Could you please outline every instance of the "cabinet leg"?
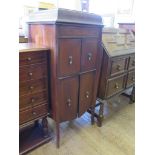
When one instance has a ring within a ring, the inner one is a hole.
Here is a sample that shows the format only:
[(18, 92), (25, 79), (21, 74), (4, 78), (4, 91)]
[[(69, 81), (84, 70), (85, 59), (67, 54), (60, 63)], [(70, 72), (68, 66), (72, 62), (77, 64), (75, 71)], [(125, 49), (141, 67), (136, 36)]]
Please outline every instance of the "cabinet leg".
[(60, 129), (59, 124), (60, 123), (56, 122), (56, 145), (58, 149), (60, 146)]
[(93, 126), (94, 122), (94, 115), (95, 107), (93, 107), (95, 106), (91, 107), (91, 123)]
[(130, 98), (130, 104), (134, 103), (135, 101), (135, 86), (133, 86)]
[(102, 126), (102, 122), (104, 117), (103, 113), (104, 111), (104, 103), (100, 102), (100, 104), (99, 115), (97, 119), (97, 123), (98, 127), (101, 127)]
[(44, 117), (42, 120), (42, 124), (44, 137), (48, 137), (48, 124), (47, 117)]

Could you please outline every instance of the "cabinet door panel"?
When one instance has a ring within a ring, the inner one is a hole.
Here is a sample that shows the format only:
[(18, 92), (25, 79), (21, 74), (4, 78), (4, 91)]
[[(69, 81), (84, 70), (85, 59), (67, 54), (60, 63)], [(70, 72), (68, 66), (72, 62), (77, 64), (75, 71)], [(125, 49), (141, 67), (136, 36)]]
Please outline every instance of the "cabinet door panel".
[(59, 62), (58, 72), (59, 76), (64, 76), (74, 74), (79, 72), (80, 70), (80, 62), (81, 46), (81, 40), (79, 39), (60, 39), (59, 42), (59, 58), (58, 62)]
[(79, 116), (80, 116), (89, 109), (92, 104), (93, 92), (94, 84), (95, 76), (95, 72), (90, 72), (88, 73), (82, 74), (80, 77), (80, 91), (79, 106)]
[(78, 77), (73, 77), (71, 78), (67, 78), (59, 81), (59, 94), (60, 96), (59, 101), (60, 105), (59, 103), (60, 113), (60, 122), (74, 119), (77, 117), (77, 113), (78, 99), (78, 93), (79, 81)]
[(82, 60), (81, 64), (82, 62), (81, 70), (84, 71), (94, 69), (96, 68), (96, 61), (97, 51), (97, 47), (98, 43), (96, 38), (90, 38), (88, 39), (89, 38), (82, 40), (82, 53), (81, 62)]

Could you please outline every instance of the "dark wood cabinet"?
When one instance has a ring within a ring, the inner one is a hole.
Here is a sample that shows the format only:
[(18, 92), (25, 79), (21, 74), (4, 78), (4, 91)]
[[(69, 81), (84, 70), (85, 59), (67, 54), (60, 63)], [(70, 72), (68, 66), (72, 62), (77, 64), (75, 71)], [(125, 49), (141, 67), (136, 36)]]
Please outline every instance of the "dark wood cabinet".
[(79, 117), (90, 108), (94, 112), (94, 106), (96, 102), (97, 88), (98, 83), (99, 79), (99, 73), (101, 65), (101, 60), (102, 56), (101, 45), (102, 20), (101, 17), (94, 14), (85, 13), (77, 11), (73, 11), (64, 9), (59, 9), (57, 10), (51, 10), (41, 11), (37, 13), (32, 14), (29, 18), (29, 34), (30, 42), (33, 42), (39, 45), (43, 45), (47, 46), (51, 49), (50, 56), (50, 80), (51, 92), (50, 96), (51, 100), (51, 117), (56, 121), (57, 137), (57, 145), (59, 148), (59, 123), (77, 118)]
[[(19, 150), (21, 155), (44, 143), (50, 140), (51, 138), (47, 133), (38, 134), (38, 132), (35, 133), (33, 130), (30, 134), (25, 134), (30, 126), (33, 126), (33, 124), (39, 124), (38, 122), (41, 118), (42, 120), (42, 126), (43, 130), (47, 131), (48, 129), (47, 126), (47, 122), (46, 118), (49, 114), (49, 99), (48, 92), (49, 94), (49, 89), (48, 85), (49, 83), (48, 76), (49, 78), (48, 69), (48, 65), (49, 49), (41, 47), (41, 48), (36, 47), (34, 44), (20, 44), (19, 61), (19, 122), (20, 130), (19, 135), (20, 139), (19, 141), (20, 145)], [(46, 139), (42, 134), (46, 134)], [(34, 128), (35, 130), (35, 127), (31, 127)], [(23, 135), (28, 135), (26, 136)]]
[(98, 87), (98, 95), (97, 95), (99, 103), (97, 106), (100, 105), (99, 114), (96, 114), (98, 121), (98, 125), (101, 126), (104, 115), (103, 114), (103, 105), (105, 101), (111, 98), (116, 95), (122, 94), (127, 89), (131, 87), (133, 87), (133, 92), (131, 96), (130, 95), (130, 99), (134, 100), (133, 96), (134, 94), (134, 85), (135, 81), (133, 80), (135, 79), (134, 72), (135, 64), (135, 60), (134, 51), (135, 53), (134, 44), (134, 35), (130, 31), (123, 29), (108, 28), (104, 28), (103, 30), (102, 37), (103, 49), (102, 66), (100, 74), (100, 81)]

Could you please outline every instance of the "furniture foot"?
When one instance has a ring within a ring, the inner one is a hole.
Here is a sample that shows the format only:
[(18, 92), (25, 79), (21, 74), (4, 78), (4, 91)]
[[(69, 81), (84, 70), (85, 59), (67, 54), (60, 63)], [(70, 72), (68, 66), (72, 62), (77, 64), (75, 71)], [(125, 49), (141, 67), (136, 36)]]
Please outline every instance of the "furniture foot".
[(48, 125), (47, 116), (43, 118), (42, 121), (43, 133), (45, 138), (48, 137)]
[(56, 145), (58, 149), (60, 146), (60, 131), (59, 124), (60, 123), (56, 122)]
[(135, 102), (135, 86), (133, 86), (130, 98), (130, 100), (129, 104), (131, 104)]
[(97, 124), (99, 128), (100, 126), (101, 128), (102, 124), (104, 117), (103, 113), (104, 111), (104, 103), (100, 102), (99, 116), (97, 118)]

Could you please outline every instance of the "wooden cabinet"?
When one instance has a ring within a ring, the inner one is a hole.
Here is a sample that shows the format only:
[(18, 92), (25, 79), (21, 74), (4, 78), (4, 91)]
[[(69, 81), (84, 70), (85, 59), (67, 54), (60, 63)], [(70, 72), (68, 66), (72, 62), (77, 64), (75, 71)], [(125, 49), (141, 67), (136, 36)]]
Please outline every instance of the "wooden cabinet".
[[(20, 135), (20, 154), (23, 154), (44, 143), (50, 140), (52, 138), (48, 136), (45, 139), (43, 136), (43, 132), (41, 135), (36, 132), (36, 134), (34, 131), (30, 133), (26, 134), (25, 134), (26, 130), (26, 128), (31, 126), (36, 122), (37, 124), (39, 119), (42, 119), (42, 125), (43, 129), (47, 131), (48, 130), (47, 126), (47, 122), (46, 118), (49, 114), (49, 101), (48, 96), (49, 90), (48, 86), (49, 82), (48, 77), (49, 77), (48, 70), (48, 61), (49, 49), (45, 48), (39, 48), (37, 47), (33, 44), (20, 44), (19, 61), (19, 115)], [(25, 137), (23, 135), (28, 135)]]
[[(100, 108), (99, 113), (100, 114), (96, 115), (98, 120), (98, 124), (100, 127), (102, 122), (103, 116), (103, 107), (104, 101), (109, 99), (114, 96), (122, 93), (128, 88), (133, 87), (133, 93), (134, 91), (134, 70), (135, 66), (134, 45), (134, 35), (129, 31), (124, 29), (104, 28), (103, 31), (102, 35), (103, 51), (102, 66), (100, 76), (100, 80), (98, 90), (98, 99), (100, 103)], [(133, 99), (132, 95), (131, 97), (130, 95), (130, 99)]]
[[(96, 102), (97, 88), (99, 77), (99, 73), (101, 65), (101, 60), (102, 56), (101, 45), (102, 20), (100, 16), (97, 15), (63, 9), (59, 9), (57, 10), (49, 10), (33, 14), (29, 19), (29, 37), (31, 42), (35, 42), (36, 44), (48, 46), (51, 50), (50, 57), (50, 72), (51, 92), (50, 96), (51, 100), (51, 117), (56, 121), (57, 135), (57, 145), (59, 148), (59, 123), (71, 120), (81, 116), (85, 112), (90, 108), (94, 111), (94, 106)], [(39, 21), (35, 20), (39, 17)], [(59, 16), (54, 16), (57, 14)]]

